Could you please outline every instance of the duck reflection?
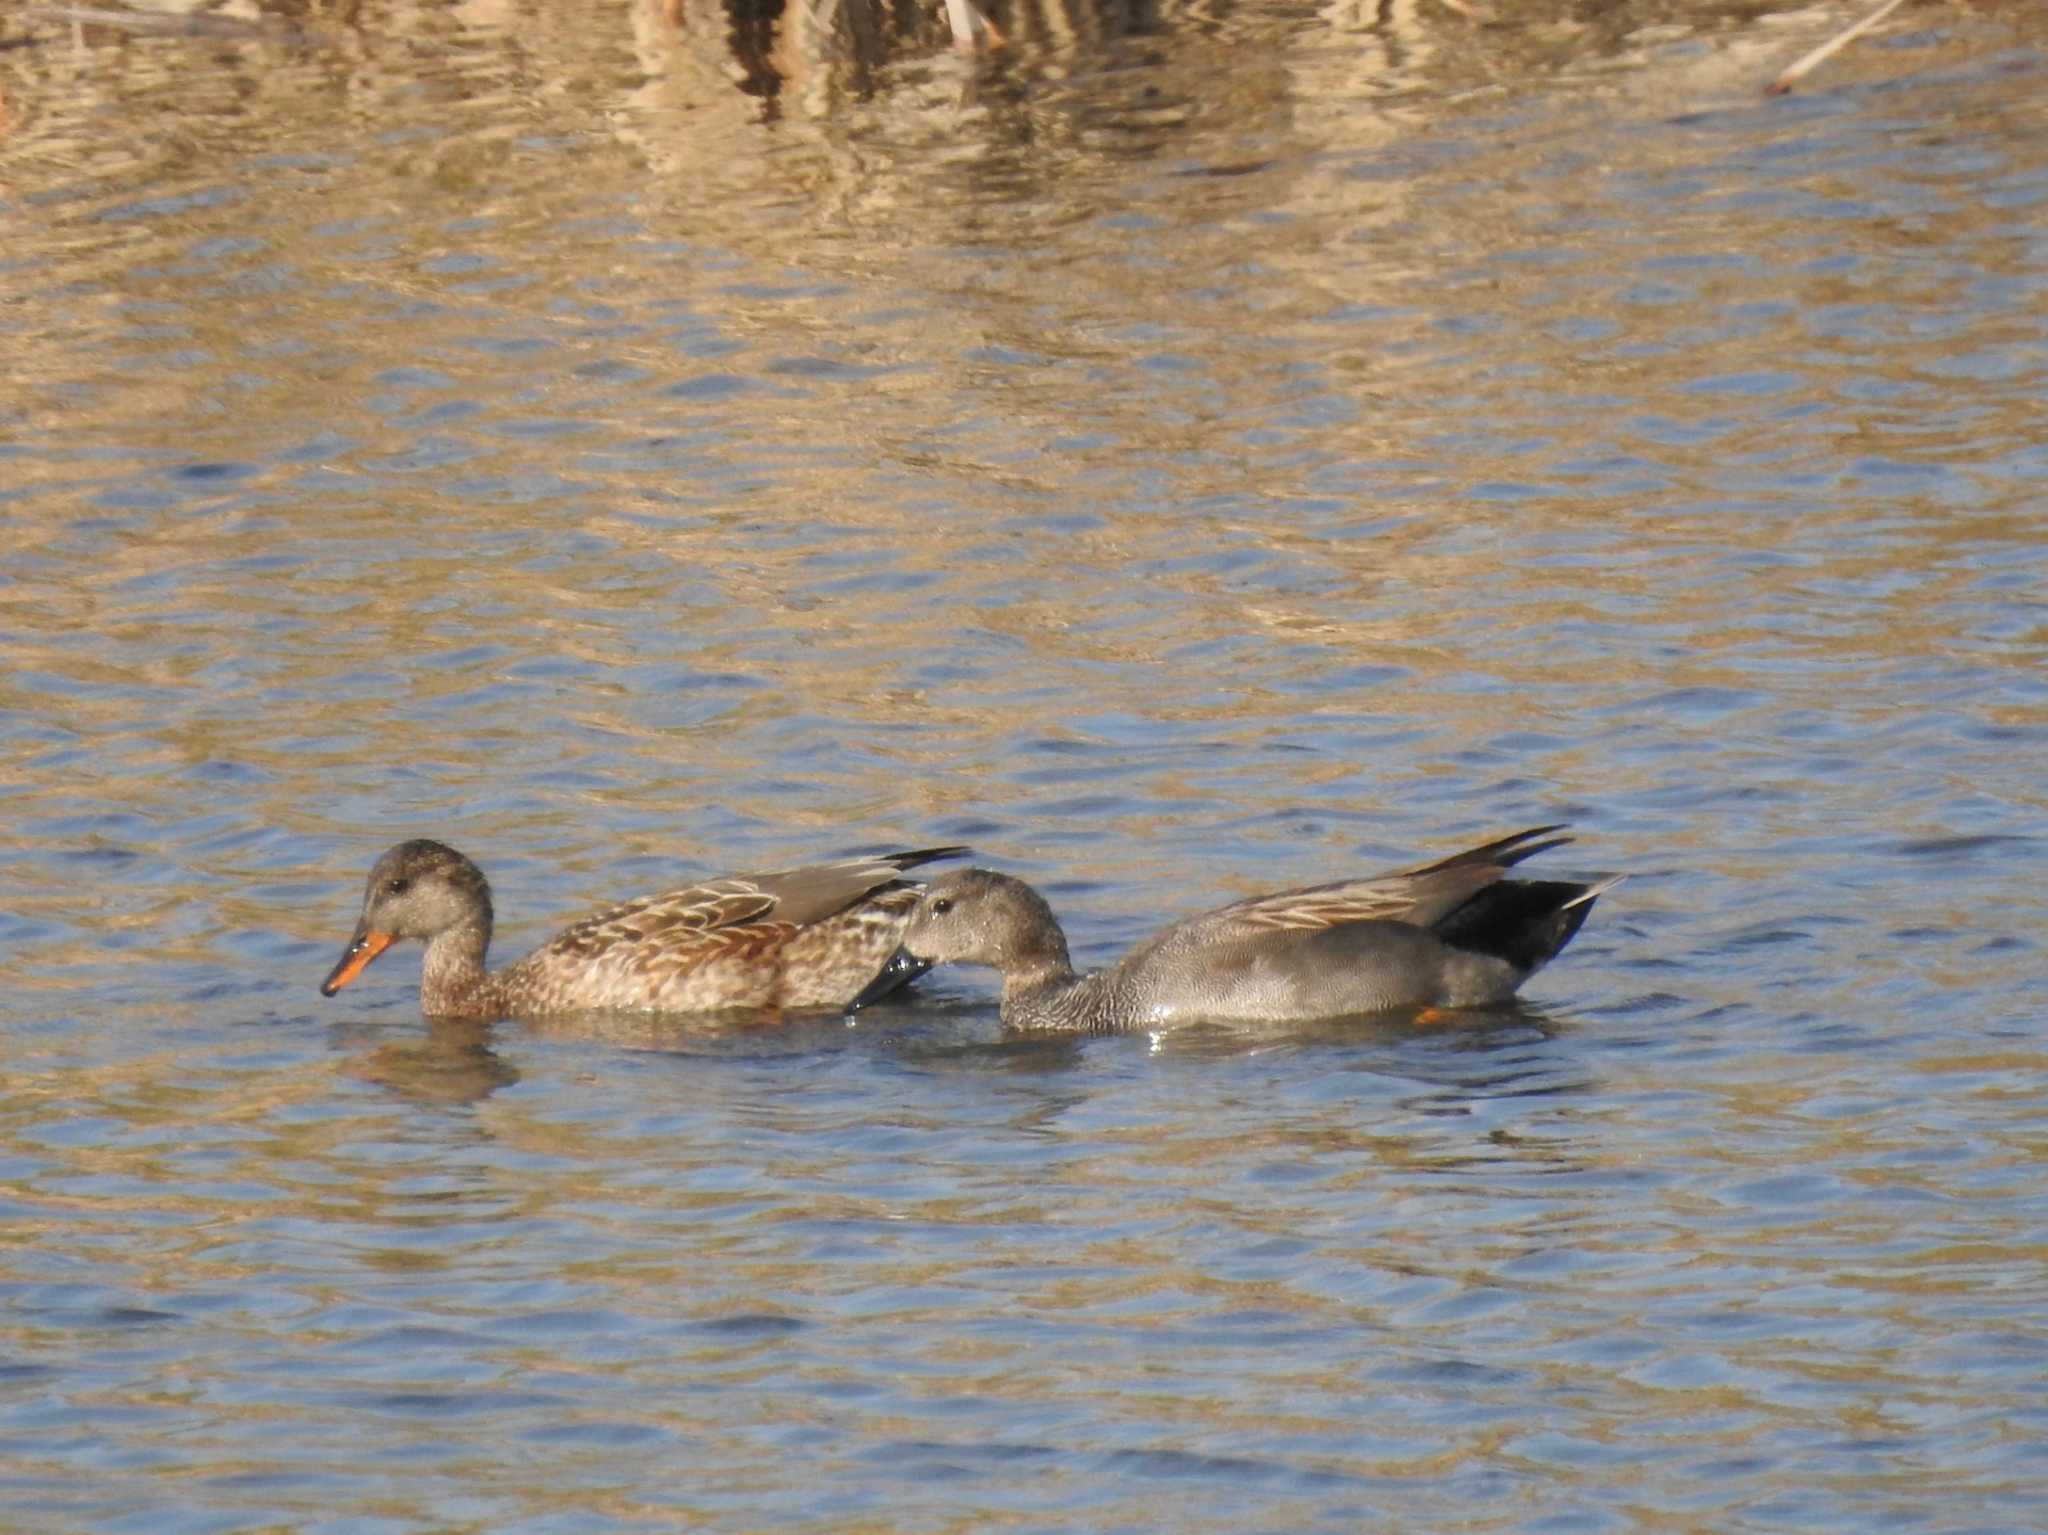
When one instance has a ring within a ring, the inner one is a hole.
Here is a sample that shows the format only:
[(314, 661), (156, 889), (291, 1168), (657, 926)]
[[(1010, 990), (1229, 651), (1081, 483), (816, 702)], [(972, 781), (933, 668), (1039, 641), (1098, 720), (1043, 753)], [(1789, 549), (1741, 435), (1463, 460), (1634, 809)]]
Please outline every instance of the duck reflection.
[(1298, 1051), (1367, 1046), (1383, 1066), (1389, 1048), (1440, 1061), (1449, 1078), (1480, 1091), (1503, 1052), (1546, 1042), (1569, 1028), (1538, 1008), (1515, 999), (1494, 1006), (1451, 1010), (1423, 1007), (1398, 1008), (1365, 1015), (1291, 1023), (1283, 1026), (1205, 1022), (1150, 1035), (1152, 1052), (1186, 1058), (1216, 1058), (1281, 1051)]
[(362, 1053), (346, 1068), (350, 1074), (418, 1103), (444, 1106), (473, 1104), (520, 1080), (520, 1072), (497, 1052), (491, 1041), (491, 1025), (473, 1020), (427, 1019), (423, 1037), (408, 1029), (402, 1038), (379, 1042)]

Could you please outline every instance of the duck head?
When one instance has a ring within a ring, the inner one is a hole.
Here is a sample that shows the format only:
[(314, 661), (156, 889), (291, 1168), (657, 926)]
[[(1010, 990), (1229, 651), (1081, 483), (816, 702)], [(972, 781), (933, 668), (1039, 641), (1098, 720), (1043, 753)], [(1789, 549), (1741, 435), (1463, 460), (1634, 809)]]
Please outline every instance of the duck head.
[(330, 997), (351, 982), (386, 949), (400, 939), (413, 938), (430, 941), (444, 933), (467, 927), (479, 927), (487, 944), (492, 917), (490, 890), (480, 870), (466, 857), (446, 845), (427, 839), (416, 839), (394, 846), (378, 859), (367, 880), (360, 919), (350, 942), (319, 990)]

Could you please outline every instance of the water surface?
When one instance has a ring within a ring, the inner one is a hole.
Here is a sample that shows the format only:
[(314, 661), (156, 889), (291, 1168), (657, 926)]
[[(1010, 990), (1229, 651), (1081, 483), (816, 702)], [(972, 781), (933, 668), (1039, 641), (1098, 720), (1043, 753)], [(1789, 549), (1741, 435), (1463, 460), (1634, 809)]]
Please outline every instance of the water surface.
[[(0, 1522), (41, 1530), (176, 1531), (2029, 1529), (2048, 1494), (2043, 1012), (2048, 390), (2048, 40), (2024, 6), (1912, 9), (1784, 100), (1757, 87), (1847, 15), (1715, 5), (1523, 6), (1481, 25), (1430, 7), (1175, 6), (1140, 19), (1038, 11), (993, 62), (957, 57), (927, 21), (852, 42), (791, 29), (773, 48), (712, 10), (371, 1), (209, 12), (253, 27), (200, 34), (10, 19), (1, 56), (0, 825)], [(451, 839), (493, 876), (506, 956), (593, 904), (702, 873), (956, 839), (1045, 886), (1089, 961), (1221, 899), (1397, 864), (1559, 818), (1581, 841), (1543, 860), (1559, 874), (1629, 874), (1518, 1013), (1467, 1026), (1006, 1042), (983, 975), (933, 976), (916, 1005), (770, 1031), (667, 1025), (428, 1027), (401, 953), (331, 1003), (317, 997), (376, 852), (405, 834)]]

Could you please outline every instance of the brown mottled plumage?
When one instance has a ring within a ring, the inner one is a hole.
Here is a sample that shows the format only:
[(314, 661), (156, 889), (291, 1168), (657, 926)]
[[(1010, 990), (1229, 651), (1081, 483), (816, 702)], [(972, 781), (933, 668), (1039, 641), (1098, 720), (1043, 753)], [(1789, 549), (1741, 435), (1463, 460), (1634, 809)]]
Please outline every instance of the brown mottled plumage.
[(1076, 976), (1059, 923), (1041, 896), (1020, 880), (973, 868), (943, 875), (923, 891), (897, 953), (852, 1005), (859, 1008), (936, 963), (952, 961), (992, 966), (1003, 976), (1002, 1019), (1012, 1027), (1086, 1031), (1155, 1027), (1190, 1020), (1287, 1023), (1412, 1007), (1469, 1007), (1500, 1003), (1571, 940), (1598, 896), (1613, 885), (1509, 880), (1506, 872), (1520, 861), (1571, 839), (1536, 840), (1560, 828), (1545, 825), (1416, 869), (1254, 897), (1176, 922), (1107, 970)]
[(579, 921), (519, 961), (493, 973), (484, 967), (494, 917), (488, 883), (473, 862), (442, 843), (421, 839), (396, 845), (370, 871), (357, 931), (320, 990), (331, 997), (398, 938), (420, 938), (427, 943), (421, 979), (421, 1007), (428, 1016), (489, 1019), (602, 1009), (689, 1012), (739, 1008), (827, 1008), (845, 1005), (897, 946), (921, 887), (899, 878), (906, 869), (967, 853), (965, 847), (942, 847), (849, 859), (773, 873), (723, 877), (618, 905)]

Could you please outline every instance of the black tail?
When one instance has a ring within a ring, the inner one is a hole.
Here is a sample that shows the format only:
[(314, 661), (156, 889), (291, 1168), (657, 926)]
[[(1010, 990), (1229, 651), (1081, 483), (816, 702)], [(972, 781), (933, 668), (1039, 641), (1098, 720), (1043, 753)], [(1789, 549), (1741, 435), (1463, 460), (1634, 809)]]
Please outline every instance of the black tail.
[(1434, 924), (1433, 931), (1449, 945), (1500, 958), (1526, 975), (1542, 967), (1569, 943), (1586, 920), (1598, 896), (1618, 881), (1609, 880), (1590, 885), (1563, 882), (1503, 881), (1483, 888), (1469, 901)]
[(1411, 872), (1417, 874), (1425, 874), (1477, 864), (1504, 868), (1511, 867), (1542, 852), (1570, 843), (1573, 839), (1566, 835), (1539, 842), (1532, 840), (1564, 829), (1564, 822), (1527, 829), (1484, 845), (1470, 849)]
[(965, 856), (973, 852), (970, 847), (963, 845), (930, 848), (877, 855), (877, 861), (890, 864), (899, 870), (904, 871), (938, 860)]

